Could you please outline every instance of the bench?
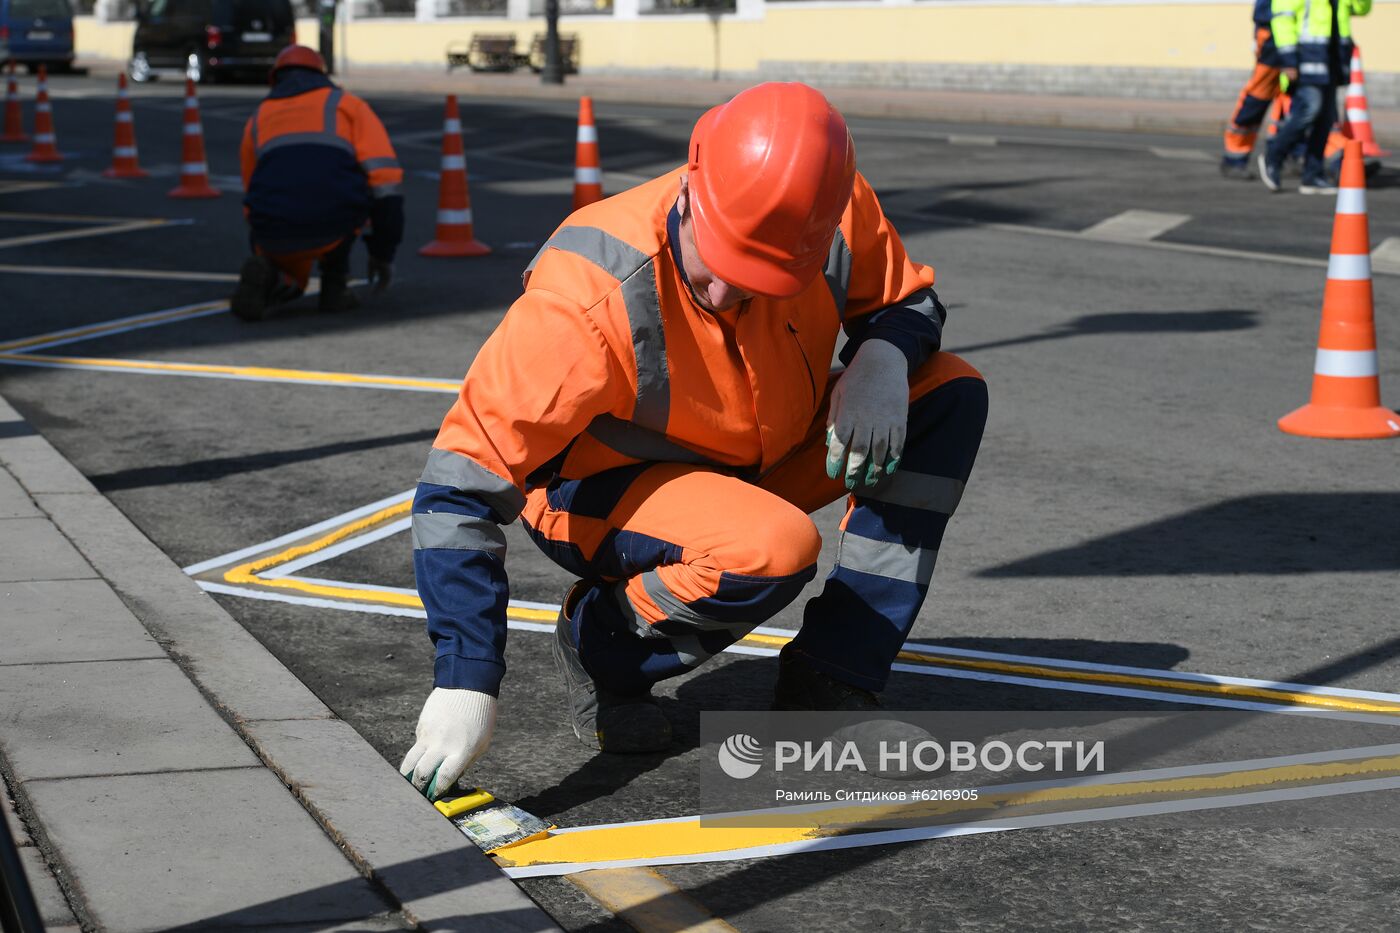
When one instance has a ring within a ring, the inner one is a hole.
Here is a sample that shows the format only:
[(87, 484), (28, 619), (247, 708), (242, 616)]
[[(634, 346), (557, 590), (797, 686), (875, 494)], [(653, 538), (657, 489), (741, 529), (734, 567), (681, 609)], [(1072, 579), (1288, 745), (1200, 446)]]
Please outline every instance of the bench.
[[(580, 44), (576, 34), (562, 34), (558, 36), (561, 60), (565, 74), (577, 74)], [(544, 68), (546, 56), (545, 49), (546, 33), (535, 33), (527, 59), (528, 65), (533, 72), (540, 73)]]
[(475, 72), (511, 72), (520, 63), (515, 48), (516, 37), (512, 34), (488, 34), (478, 33), (473, 35), (470, 41), (457, 40), (448, 44), (446, 52), (448, 74), (458, 67), (466, 67)]

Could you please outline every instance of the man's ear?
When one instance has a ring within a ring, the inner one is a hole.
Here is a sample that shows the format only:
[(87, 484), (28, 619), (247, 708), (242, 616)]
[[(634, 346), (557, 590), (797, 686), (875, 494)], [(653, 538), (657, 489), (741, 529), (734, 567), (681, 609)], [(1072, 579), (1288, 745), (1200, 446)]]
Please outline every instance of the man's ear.
[(679, 191), (676, 203), (676, 209), (678, 214), (683, 217), (685, 216), (688, 204), (688, 177), (685, 173), (679, 176)]

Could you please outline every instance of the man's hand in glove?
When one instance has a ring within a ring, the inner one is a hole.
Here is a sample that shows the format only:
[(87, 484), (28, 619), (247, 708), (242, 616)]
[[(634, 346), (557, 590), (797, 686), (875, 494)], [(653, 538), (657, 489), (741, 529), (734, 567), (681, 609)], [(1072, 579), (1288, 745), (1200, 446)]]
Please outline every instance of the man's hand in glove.
[(383, 292), (390, 286), (393, 276), (393, 266), (391, 262), (378, 259), (371, 256), (368, 263), (367, 276), (373, 294), (379, 294)]
[(399, 771), (431, 801), (449, 791), (469, 765), (488, 749), (494, 729), (497, 699), (479, 691), (438, 687), (433, 690), (425, 703), (416, 727), (416, 741), (400, 765)]
[(886, 475), (894, 473), (901, 457), (906, 434), (909, 390), (907, 357), (889, 341), (870, 339), (861, 344), (851, 364), (839, 378), (831, 394), (827, 434), (828, 450), (826, 467), (829, 478), (843, 477), (846, 488), (853, 490), (862, 485), (873, 485)]

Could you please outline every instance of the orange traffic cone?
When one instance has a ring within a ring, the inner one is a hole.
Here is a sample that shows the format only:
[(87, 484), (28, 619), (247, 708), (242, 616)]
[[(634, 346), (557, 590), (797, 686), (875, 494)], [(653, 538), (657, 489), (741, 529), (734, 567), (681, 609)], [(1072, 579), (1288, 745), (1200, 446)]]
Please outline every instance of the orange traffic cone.
[(1280, 419), (1278, 425), (1285, 433), (1322, 438), (1376, 438), (1400, 436), (1400, 416), (1380, 405), (1377, 350), (1374, 322), (1362, 143), (1354, 140), (1347, 143), (1343, 161), (1310, 403)]
[(1382, 149), (1375, 140), (1370, 119), (1359, 47), (1354, 46), (1351, 62), (1351, 72), (1350, 83), (1347, 88), (1345, 102), (1346, 121), (1350, 124), (1352, 138), (1359, 140), (1363, 144), (1362, 154), (1369, 157), (1384, 157), (1391, 154), (1387, 151)]
[(36, 163), (55, 163), (63, 161), (63, 157), (56, 147), (56, 139), (52, 116), (52, 110), (47, 91), (47, 77), (46, 66), (40, 64), (38, 74), (34, 129), (34, 146), (24, 160)]
[(576, 162), (573, 206), (575, 210), (604, 198), (601, 182), (601, 173), (597, 134), (591, 97), (585, 95), (580, 99), (576, 147)]
[(422, 255), (432, 257), (465, 257), (488, 255), (491, 251), (490, 247), (475, 239), (458, 105), (456, 95), (447, 95), (440, 176), (440, 192), (435, 239), (418, 251)]
[(15, 64), (12, 60), (9, 67), (3, 127), (3, 131), (0, 135), (0, 142), (23, 142), (28, 140), (28, 135), (23, 131), (22, 112), (17, 83), (14, 76)]
[(146, 178), (149, 174), (139, 167), (133, 115), (128, 95), (127, 79), (125, 73), (119, 73), (115, 121), (113, 156), (112, 165), (102, 173), (107, 178)]
[(186, 199), (219, 197), (221, 193), (209, 184), (208, 173), (198, 101), (194, 82), (187, 78), (183, 123), (183, 138), (181, 176), (180, 184), (168, 192), (168, 197)]

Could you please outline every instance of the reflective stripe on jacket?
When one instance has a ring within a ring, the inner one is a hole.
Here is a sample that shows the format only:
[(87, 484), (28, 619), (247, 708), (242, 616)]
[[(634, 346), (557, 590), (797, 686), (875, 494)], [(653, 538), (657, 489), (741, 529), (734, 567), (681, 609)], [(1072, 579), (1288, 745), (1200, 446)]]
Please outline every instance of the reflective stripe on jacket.
[[(1281, 67), (1299, 69), (1299, 83), (1320, 85), (1333, 84), (1343, 85), (1349, 82), (1352, 45), (1351, 16), (1365, 16), (1371, 10), (1371, 0), (1336, 0), (1335, 12), (1332, 0), (1272, 0), (1272, 29)], [(1333, 28), (1334, 17), (1336, 25), (1336, 36), (1334, 41)]]
[(843, 326), (849, 339), (845, 360), (864, 339), (888, 339), (907, 354), (911, 371), (939, 347), (944, 311), (933, 290), (934, 270), (911, 261), (867, 182), (859, 175), (824, 272), (794, 299), (751, 298), (738, 312), (715, 315), (694, 304), (668, 237), (667, 220), (679, 194), (679, 170), (576, 212), (550, 238), (525, 273), (526, 289), (477, 355), (434, 444), (414, 505), (415, 568), (437, 654), (436, 684), (497, 692), (501, 676), (507, 587), (503, 564), (505, 538), (498, 525), (515, 520), (524, 504), (524, 492), (557, 476), (573, 480), (644, 460), (709, 464), (753, 479), (768, 473), (798, 447), (811, 426), (824, 394), (836, 342)]
[(382, 123), (363, 100), (331, 84), (324, 76), (307, 72), (282, 79), (246, 124), (241, 147), (241, 164), (248, 218), (256, 241), (289, 250), (308, 248), (354, 231), (368, 220), (375, 201), (401, 195), (403, 173)]

